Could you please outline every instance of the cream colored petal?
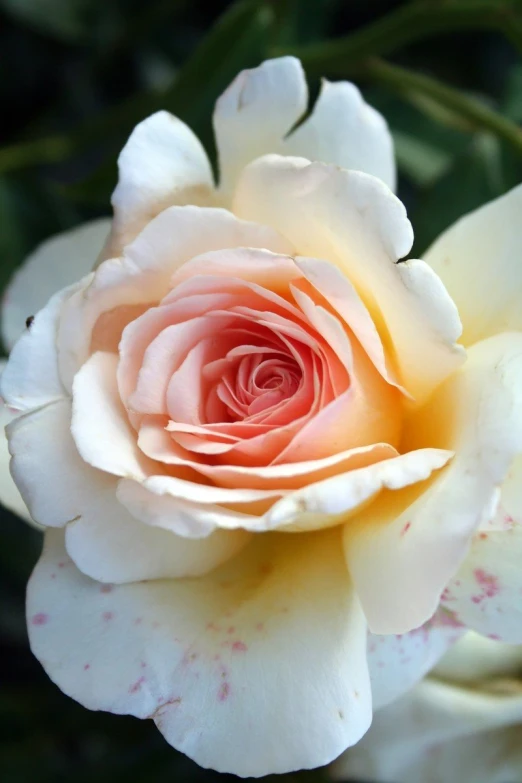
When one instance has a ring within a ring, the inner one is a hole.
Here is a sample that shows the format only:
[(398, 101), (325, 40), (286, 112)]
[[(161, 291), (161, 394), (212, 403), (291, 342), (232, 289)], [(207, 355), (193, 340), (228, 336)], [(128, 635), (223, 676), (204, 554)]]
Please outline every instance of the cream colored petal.
[[(508, 472), (514, 456), (522, 450), (522, 334), (505, 334), (474, 346), (464, 367), (444, 384), (430, 403), (409, 425), (411, 446), (427, 443), (452, 449), (455, 453), (453, 460), (427, 484), (397, 493), (385, 494), (344, 528), (347, 561), (371, 629), (380, 633), (402, 633), (420, 625), (435, 611), (442, 591), (465, 558), (473, 535), (483, 520), (488, 518), (497, 499), (498, 489)], [(514, 599), (507, 597), (507, 608)]]
[(272, 535), (260, 537), (230, 563), (199, 579), (158, 580), (117, 586), (107, 593), (98, 583), (82, 575), (66, 555), (61, 531), (48, 531), (43, 555), (31, 579), (28, 591), (28, 621), (32, 649), (58, 687), (87, 707), (153, 719), (169, 743), (204, 767), (248, 777), (322, 766), (363, 736), (371, 720), (371, 699), (366, 657), (366, 626), (342, 559), (338, 531), (298, 538)]
[(110, 230), (111, 222), (107, 217), (91, 221), (73, 229), (51, 237), (40, 245), (32, 252), (13, 276), (4, 293), (1, 310), (1, 325), (4, 344), (9, 351), (25, 329), (27, 318), (34, 315), (42, 309), (53, 294), (87, 275), (93, 268)]
[(58, 349), (56, 342), (56, 336), (64, 305), (76, 292), (83, 291), (90, 280), (85, 278), (79, 282), (60, 291), (53, 296), (42, 310), (37, 313), (13, 348), (1, 379), (0, 392), (7, 404), (20, 411), (26, 411), (52, 403), (65, 398), (67, 394), (60, 371)]
[(386, 122), (382, 115), (365, 102), (359, 90), (354, 84), (345, 81), (333, 82), (323, 80), (319, 96), (310, 115), (298, 128), (285, 138), (281, 150), (266, 150), (294, 156), (301, 156), (310, 160), (331, 163), (346, 169), (352, 169), (376, 176), (393, 190), (396, 186), (396, 169), (393, 145), (393, 141)]
[(266, 61), (256, 68), (242, 71), (217, 101), (213, 119), (218, 155), (220, 178), (220, 195), (228, 205), (238, 178), (243, 168), (254, 159), (266, 154), (279, 151), (283, 139), (307, 109), (308, 90), (304, 73), (300, 61), (293, 57), (282, 57)]
[(70, 400), (63, 400), (16, 418), (8, 426), (9, 449), (12, 455), (11, 470), (15, 482), (33, 518), (43, 526), (61, 527), (82, 514), (82, 497), (90, 468), (81, 459), (70, 436), (71, 406)]
[[(9, 465), (10, 461), (10, 457), (6, 435), (5, 428), (8, 424), (16, 418), (16, 414), (10, 411), (8, 407), (0, 399), (0, 503), (5, 507), (35, 527), (40, 527), (32, 519), (16, 485), (10, 473)], [(0, 361), (0, 374), (5, 366), (5, 361)]]
[(195, 135), (185, 123), (167, 112), (161, 111), (152, 115), (137, 125), (119, 156), (118, 163), (119, 176), (117, 186), (113, 194), (114, 220), (110, 239), (103, 253), (105, 259), (120, 255), (124, 246), (133, 240), (148, 222), (166, 208), (175, 204), (212, 204), (213, 182), (211, 167), (203, 147)]
[(271, 155), (250, 164), (243, 173), (235, 195), (234, 210), (239, 216), (271, 225), (290, 240), (299, 254), (327, 260), (336, 264), (348, 278), (369, 310), (397, 364), (400, 381), (419, 403), (427, 397), (437, 385), (462, 364), (465, 353), (456, 343), (461, 331), (458, 312), (440, 280), (424, 262), (416, 260), (398, 263), (410, 251), (413, 235), (403, 205), (380, 180), (357, 171), (348, 171), (298, 158), (287, 158)]
[(522, 575), (521, 571), (522, 553), (522, 525), (515, 523), (512, 527), (504, 531), (500, 530), (479, 533), (474, 536), (469, 553), (458, 571), (445, 589), (442, 599), (443, 604), (465, 625), (493, 639), (499, 639), (512, 644), (522, 644)]
[(522, 209), (522, 186), (518, 186), (506, 194), (462, 218), (441, 235), (424, 255), (425, 260), (441, 278), (457, 306), (463, 325), (463, 344), (469, 345), (501, 332), (522, 329), (522, 308), (520, 304), (522, 293), (522, 232), (520, 228), (520, 216)]
[(517, 676), (522, 669), (522, 646), (505, 643), (490, 639), (472, 631), (468, 631), (444, 656), (432, 670), (432, 676), (462, 685), (469, 682), (470, 687), (479, 680), (497, 676), (504, 678)]
[(82, 506), (82, 515), (67, 525), (65, 533), (65, 544), (68, 554), (83, 573), (102, 582), (119, 584), (154, 579), (198, 577), (212, 570), (234, 556), (247, 544), (249, 537), (245, 531), (225, 531), (219, 530), (203, 539), (192, 539), (179, 536), (167, 530), (146, 525), (136, 520), (118, 501), (116, 495), (117, 481), (91, 469), (83, 485)]
[(428, 678), (402, 699), (376, 714), (370, 731), (357, 746), (344, 754), (333, 767), (333, 777), (338, 780), (378, 781), (382, 783), (454, 783), (459, 780), (473, 783), (516, 783), (522, 777), (522, 689), (518, 681), (506, 682), (496, 688), (494, 680), (470, 689)]
[(368, 661), (372, 686), (372, 702), (375, 712), (402, 697), (408, 692), (434, 667), (453, 645), (458, 646), (458, 641), (465, 632), (464, 628), (457, 626), (444, 609), (439, 609), (428, 621), (418, 628), (404, 634), (381, 635), (368, 633)]

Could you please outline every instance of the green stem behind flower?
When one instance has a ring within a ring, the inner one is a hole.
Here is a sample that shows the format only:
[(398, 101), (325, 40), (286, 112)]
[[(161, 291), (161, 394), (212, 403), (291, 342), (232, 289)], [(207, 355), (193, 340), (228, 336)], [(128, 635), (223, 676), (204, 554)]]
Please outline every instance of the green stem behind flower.
[(372, 58), (362, 65), (358, 72), (400, 94), (405, 95), (415, 94), (430, 98), (443, 107), (453, 112), (461, 118), (468, 121), (474, 129), (480, 129), (492, 132), (508, 142), (522, 153), (522, 129), (510, 120), (492, 109), (482, 102), (429, 76), (394, 65), (377, 58)]
[(520, 9), (513, 0), (465, 0), (461, 2), (425, 2), (411, 2), (371, 24), (347, 36), (306, 46), (274, 48), (270, 55), (292, 54), (300, 59), (306, 69), (320, 75), (327, 73), (346, 76), (347, 69), (368, 56), (388, 55), (411, 43), (445, 33), (474, 29), (495, 30), (505, 35), (522, 54), (522, 17)]

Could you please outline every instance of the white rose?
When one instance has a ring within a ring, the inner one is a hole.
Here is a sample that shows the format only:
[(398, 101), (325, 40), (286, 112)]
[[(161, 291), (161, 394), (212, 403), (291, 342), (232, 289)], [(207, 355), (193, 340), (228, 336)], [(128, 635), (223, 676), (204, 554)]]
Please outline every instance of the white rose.
[[(163, 112), (138, 125), (120, 157), (114, 221), (95, 273), (90, 271), (110, 225), (98, 223), (49, 241), (14, 279), (3, 314), (9, 337), (39, 304), (38, 297), (61, 287), (16, 343), (1, 382), (6, 403), (24, 414), (8, 426), (12, 474), (34, 520), (48, 529), (43, 554), (29, 585), (28, 616), (32, 649), (60, 688), (88, 707), (153, 718), (169, 742), (202, 765), (242, 775), (258, 775), (326, 764), (364, 736), (374, 709), (395, 700), (424, 674), (468, 625), (522, 641), (517, 605), (518, 577), (497, 554), (508, 536), (514, 563), (519, 531), (499, 510), (500, 489), (511, 520), (517, 520), (511, 488), (522, 446), (522, 339), (517, 306), (505, 307), (521, 289), (515, 261), (517, 190), (449, 231), (423, 260), (401, 261), (411, 249), (412, 230), (402, 205), (389, 189), (395, 179), (391, 140), (385, 123), (351, 84), (326, 84), (310, 117), (290, 133), (308, 103), (305, 80), (297, 60), (285, 57), (240, 74), (218, 102), (214, 118), (221, 178), (216, 189), (203, 148), (187, 127)], [(465, 319), (464, 349), (457, 344), (462, 329), (456, 307), (434, 269), (444, 278)], [(496, 254), (495, 279), (490, 275), (492, 249)], [(487, 221), (487, 236), (475, 241)]]

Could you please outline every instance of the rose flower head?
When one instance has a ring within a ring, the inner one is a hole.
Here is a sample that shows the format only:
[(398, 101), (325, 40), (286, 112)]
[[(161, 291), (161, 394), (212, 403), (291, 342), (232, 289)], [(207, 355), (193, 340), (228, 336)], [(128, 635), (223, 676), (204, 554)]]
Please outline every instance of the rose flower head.
[(87, 707), (153, 719), (168, 742), (204, 766), (248, 777), (323, 765), (360, 740), (370, 725), (372, 713), (413, 686), (466, 627), (522, 642), (518, 595), (522, 576), (513, 566), (521, 547), (517, 516), (520, 499), (517, 456), (522, 449), (522, 317), (515, 213), (522, 198), (519, 189), (451, 228), (427, 254), (428, 261), (407, 260), (414, 236), (404, 207), (392, 191), (396, 180), (392, 144), (386, 124), (350, 83), (326, 83), (308, 117), (306, 81), (298, 60), (286, 56), (240, 74), (217, 103), (214, 117), (219, 169), (216, 185), (203, 147), (186, 125), (163, 111), (138, 124), (120, 156), (112, 222), (100, 221), (47, 242), (14, 278), (2, 316), (10, 342), (46, 292), (52, 295), (15, 344), (2, 378), (2, 395), (13, 419), (7, 428), (12, 475), (33, 520), (46, 528), (44, 550), (28, 588), (28, 620), (32, 650), (61, 689)]

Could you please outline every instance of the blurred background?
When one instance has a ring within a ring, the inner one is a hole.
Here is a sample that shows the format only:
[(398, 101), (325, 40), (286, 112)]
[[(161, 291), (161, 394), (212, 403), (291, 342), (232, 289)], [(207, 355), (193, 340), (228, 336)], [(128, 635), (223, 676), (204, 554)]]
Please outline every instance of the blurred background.
[[(0, 0), (0, 99), (2, 122), (0, 146), (0, 291), (29, 251), (44, 239), (88, 219), (108, 214), (110, 195), (116, 181), (116, 156), (135, 123), (160, 107), (179, 115), (197, 132), (214, 160), (211, 114), (214, 101), (238, 71), (279, 53), (295, 53), (303, 60), (314, 96), (321, 76), (352, 79), (387, 118), (395, 139), (399, 170), (399, 194), (406, 205), (415, 230), (414, 254), (419, 255), (439, 232), (464, 213), (497, 196), (522, 181), (522, 11), (521, 0), (243, 0), (5, 0)], [(52, 685), (28, 650), (24, 616), (24, 587), (41, 546), (40, 535), (0, 507), (0, 783), (108, 782), (145, 783), (165, 778), (205, 783), (229, 777), (203, 770), (168, 747), (151, 723), (83, 710)], [(325, 770), (286, 776), (289, 780), (326, 778)]]

